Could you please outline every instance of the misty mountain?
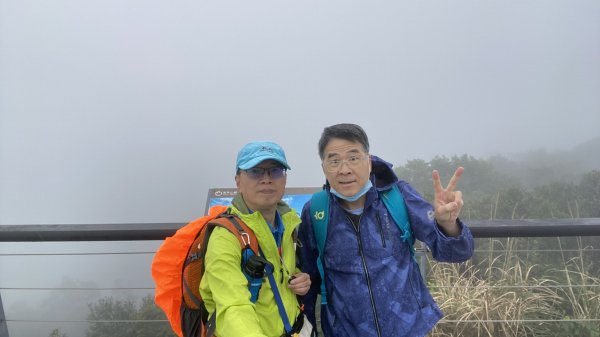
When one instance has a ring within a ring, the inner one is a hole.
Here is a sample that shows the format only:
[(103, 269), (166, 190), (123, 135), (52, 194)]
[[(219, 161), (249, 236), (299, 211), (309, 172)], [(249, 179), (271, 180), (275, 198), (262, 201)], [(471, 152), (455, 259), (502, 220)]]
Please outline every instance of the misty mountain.
[(539, 186), (554, 182), (568, 182), (575, 183), (579, 182), (584, 174), (593, 170), (600, 170), (600, 136), (572, 148), (568, 150), (550, 151), (543, 149), (534, 150), (505, 156), (494, 156), (489, 158), (488, 162), (500, 173), (514, 177), (521, 181), (523, 185), (530, 188)]
[(570, 151), (570, 155), (579, 160), (580, 160), (583, 165), (583, 168), (587, 170), (595, 170), (600, 169), (600, 136), (599, 136), (589, 141), (583, 143), (575, 147)]

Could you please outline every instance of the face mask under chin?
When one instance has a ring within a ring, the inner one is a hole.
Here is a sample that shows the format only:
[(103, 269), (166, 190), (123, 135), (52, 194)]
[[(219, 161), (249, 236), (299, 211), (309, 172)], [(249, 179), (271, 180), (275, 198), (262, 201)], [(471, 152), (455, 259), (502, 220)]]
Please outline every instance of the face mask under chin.
[(368, 192), (369, 189), (373, 186), (371, 181), (367, 180), (366, 184), (362, 187), (360, 191), (358, 191), (355, 195), (351, 196), (345, 196), (341, 194), (333, 188), (329, 188), (331, 193), (339, 198), (349, 202), (353, 202), (357, 200), (361, 197)]

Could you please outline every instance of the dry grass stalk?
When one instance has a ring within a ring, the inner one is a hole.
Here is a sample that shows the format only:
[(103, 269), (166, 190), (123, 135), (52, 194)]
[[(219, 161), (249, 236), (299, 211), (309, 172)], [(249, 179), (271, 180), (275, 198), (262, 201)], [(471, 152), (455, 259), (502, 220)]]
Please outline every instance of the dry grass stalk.
[[(560, 320), (571, 319), (594, 319), (600, 317), (600, 296), (599, 292), (600, 280), (585, 273), (585, 267), (581, 248), (579, 256), (569, 260), (563, 259), (564, 268), (555, 270), (551, 273), (544, 271), (544, 278), (533, 277), (535, 270), (541, 268), (535, 264), (529, 265), (512, 252), (515, 248), (515, 239), (508, 239), (505, 244), (496, 240), (490, 242), (490, 253), (487, 260), (482, 262), (478, 268), (469, 262), (462, 264), (433, 263), (430, 267), (429, 280), (432, 294), (446, 316), (431, 333), (429, 337), (490, 337), (494, 336), (519, 337), (554, 337), (559, 335), (572, 336), (585, 336), (579, 332), (579, 323), (561, 323)], [(494, 255), (491, 251), (497, 242), (501, 245), (505, 254)], [(557, 327), (567, 332), (557, 335)], [(596, 337), (594, 327), (590, 327), (591, 335)], [(558, 323), (547, 322), (537, 323), (538, 320), (547, 321), (555, 321)], [(582, 322), (583, 330), (587, 331), (586, 325)]]

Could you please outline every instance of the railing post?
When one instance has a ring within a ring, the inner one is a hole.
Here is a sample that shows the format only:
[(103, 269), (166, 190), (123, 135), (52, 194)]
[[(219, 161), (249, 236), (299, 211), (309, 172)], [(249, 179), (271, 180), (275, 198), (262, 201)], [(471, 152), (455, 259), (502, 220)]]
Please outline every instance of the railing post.
[(0, 293), (0, 337), (9, 337), (8, 328), (6, 322), (5, 314), (4, 313), (1, 295)]

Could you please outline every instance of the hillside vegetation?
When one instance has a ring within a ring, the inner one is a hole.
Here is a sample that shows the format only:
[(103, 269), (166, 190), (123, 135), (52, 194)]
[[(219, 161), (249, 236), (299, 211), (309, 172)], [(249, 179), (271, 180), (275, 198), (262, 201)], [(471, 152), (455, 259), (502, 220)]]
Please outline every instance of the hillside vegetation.
[(600, 154), (600, 137), (568, 151), (555, 152), (535, 151), (509, 157), (496, 156), (486, 159), (480, 159), (467, 155), (449, 157), (437, 156), (429, 161), (418, 159), (410, 160), (403, 166), (394, 168), (399, 178), (410, 183), (428, 199), (432, 200), (433, 192), (431, 178), (431, 171), (436, 168), (440, 173), (444, 182), (448, 181), (458, 165), (466, 168), (457, 188), (464, 192), (465, 205), (462, 216), (471, 219), (534, 219), (600, 217)]

